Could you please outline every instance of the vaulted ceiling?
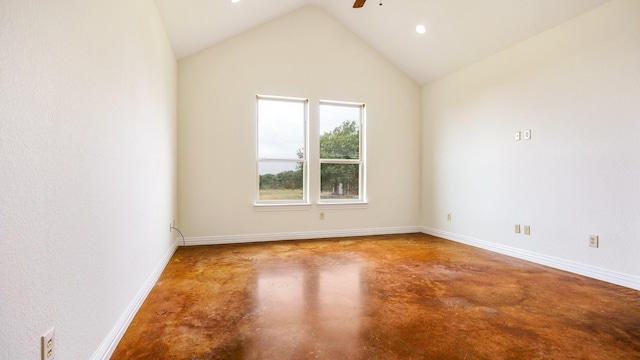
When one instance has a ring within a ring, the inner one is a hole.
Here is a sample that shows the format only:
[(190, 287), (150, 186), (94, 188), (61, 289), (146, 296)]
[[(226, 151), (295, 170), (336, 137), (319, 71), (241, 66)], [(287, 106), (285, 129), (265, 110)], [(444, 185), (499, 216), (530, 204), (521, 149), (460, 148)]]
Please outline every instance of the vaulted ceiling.
[[(228, 0), (155, 0), (176, 56), (181, 59), (287, 13), (306, 6), (314, 6), (322, 8), (419, 84), (426, 84), (491, 55), (603, 4), (611, 0), (382, 0), (383, 6), (379, 5), (380, 0), (368, 0), (363, 8), (352, 9), (353, 0), (240, 0), (237, 4)], [(416, 34), (415, 26), (422, 23), (427, 29), (424, 35)]]

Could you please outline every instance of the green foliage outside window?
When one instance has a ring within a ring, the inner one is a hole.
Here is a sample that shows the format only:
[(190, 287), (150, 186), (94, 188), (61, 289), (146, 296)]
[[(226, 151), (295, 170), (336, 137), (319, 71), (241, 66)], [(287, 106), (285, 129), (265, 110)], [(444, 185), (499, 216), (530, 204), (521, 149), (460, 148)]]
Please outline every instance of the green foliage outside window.
[[(357, 198), (359, 193), (359, 165), (355, 164), (343, 164), (323, 163), (321, 166), (321, 198)], [(336, 159), (357, 160), (360, 156), (360, 140), (359, 129), (355, 121), (345, 121), (340, 126), (336, 127), (333, 131), (322, 134), (320, 138), (320, 159)]]
[[(330, 132), (326, 132), (320, 136), (320, 158), (327, 160), (356, 160), (360, 158), (360, 134), (356, 121), (345, 121)], [(359, 190), (359, 164), (346, 164), (324, 163), (321, 166), (321, 198), (358, 198)], [(282, 172), (275, 174), (268, 174), (260, 175), (260, 191), (274, 189), (301, 190), (303, 186), (303, 163), (298, 163), (295, 170)], [(303, 158), (303, 150), (299, 149), (297, 153), (299, 158)]]

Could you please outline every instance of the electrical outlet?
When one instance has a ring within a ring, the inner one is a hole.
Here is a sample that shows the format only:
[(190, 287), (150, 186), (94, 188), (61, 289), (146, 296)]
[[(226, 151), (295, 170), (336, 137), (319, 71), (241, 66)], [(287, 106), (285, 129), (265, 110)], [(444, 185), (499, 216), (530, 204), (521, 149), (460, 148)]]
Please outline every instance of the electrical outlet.
[(521, 228), (519, 224), (516, 224), (515, 227), (515, 232), (516, 234), (520, 234), (521, 232)]
[(41, 338), (41, 360), (55, 360), (55, 327), (53, 327), (45, 333)]
[(516, 141), (520, 141), (521, 139), (521, 133), (522, 132), (519, 131), (515, 132), (514, 140)]
[(599, 239), (598, 235), (590, 235), (589, 238), (589, 246), (591, 247), (598, 248), (599, 246)]
[(524, 129), (523, 136), (524, 134), (524, 139), (526, 140), (530, 140), (531, 138), (531, 130), (529, 129), (525, 130)]
[(524, 235), (530, 235), (530, 227), (529, 225), (525, 225), (524, 228)]
[(324, 220), (325, 218), (325, 214), (324, 212), (320, 212), (319, 216), (320, 218), (320, 220)]
[(451, 213), (448, 213), (447, 216), (447, 221), (451, 221), (452, 219), (452, 217)]

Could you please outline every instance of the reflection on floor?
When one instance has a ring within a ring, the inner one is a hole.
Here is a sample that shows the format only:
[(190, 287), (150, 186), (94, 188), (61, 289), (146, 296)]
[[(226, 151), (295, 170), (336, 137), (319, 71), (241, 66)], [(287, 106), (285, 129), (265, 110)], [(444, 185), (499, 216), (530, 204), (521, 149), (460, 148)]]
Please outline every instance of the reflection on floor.
[(179, 248), (122, 339), (111, 359), (497, 359), (640, 359), (640, 292), (421, 234), (326, 240), (293, 241), (255, 244)]

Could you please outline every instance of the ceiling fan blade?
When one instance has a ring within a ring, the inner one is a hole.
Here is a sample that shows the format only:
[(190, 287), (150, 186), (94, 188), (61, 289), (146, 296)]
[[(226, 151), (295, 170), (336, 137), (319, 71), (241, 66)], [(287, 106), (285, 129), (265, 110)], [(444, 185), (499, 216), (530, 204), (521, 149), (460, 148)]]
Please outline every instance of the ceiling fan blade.
[(364, 6), (366, 0), (356, 0), (353, 6), (353, 8), (360, 8)]

